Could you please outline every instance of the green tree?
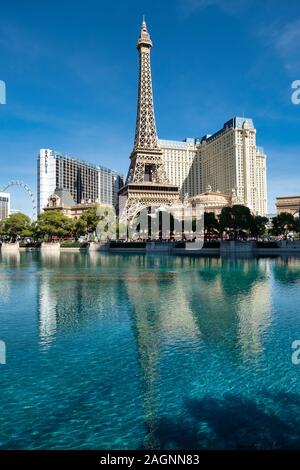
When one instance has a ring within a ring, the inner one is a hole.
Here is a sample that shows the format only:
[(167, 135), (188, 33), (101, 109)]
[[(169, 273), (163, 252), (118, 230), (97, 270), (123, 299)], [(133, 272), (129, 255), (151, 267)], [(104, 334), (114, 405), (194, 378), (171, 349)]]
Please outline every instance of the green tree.
[(219, 217), (219, 220), (221, 231), (233, 232), (235, 241), (244, 231), (249, 231), (251, 226), (251, 222), (252, 216), (249, 208), (245, 206), (241, 205), (235, 205), (231, 207), (225, 207), (223, 208)]
[(296, 218), (294, 224), (294, 230), (298, 235), (300, 232), (300, 219), (298, 218)]
[(4, 220), (0, 220), (0, 238), (4, 237), (5, 235), (4, 224)]
[(74, 225), (74, 234), (77, 239), (81, 236), (85, 235), (86, 233), (86, 226), (83, 220), (82, 220), (80, 216), (79, 218), (75, 220)]
[(75, 223), (75, 230), (76, 236), (85, 235), (91, 236), (92, 234), (96, 235), (99, 240), (107, 240), (112, 239), (116, 237), (116, 218), (114, 209), (112, 207), (103, 205), (99, 205), (85, 210), (79, 218)]
[(68, 217), (61, 212), (57, 211), (46, 211), (40, 215), (36, 223), (35, 230), (35, 234), (36, 238), (45, 238), (49, 240), (47, 241), (52, 241), (53, 237), (57, 237), (61, 239), (68, 236), (73, 236), (74, 232), (75, 226), (74, 220)]
[(212, 235), (218, 235), (219, 233), (220, 225), (218, 220), (216, 217), (214, 212), (209, 212), (204, 214), (204, 225), (206, 236), (210, 241)]
[(15, 214), (10, 214), (7, 218), (2, 221), (0, 229), (1, 231), (1, 236), (10, 239), (11, 241), (15, 241), (19, 238), (32, 235), (32, 226), (30, 218), (26, 215), (22, 213), (13, 213)]
[(96, 230), (99, 220), (99, 216), (98, 218), (97, 211), (98, 207), (93, 207), (89, 209), (85, 211), (84, 211), (76, 223), (78, 229), (81, 235), (86, 234), (94, 233)]
[(251, 221), (250, 230), (251, 236), (255, 237), (256, 238), (265, 234), (266, 232), (266, 226), (268, 222), (268, 218), (267, 217), (259, 216), (252, 216)]
[(289, 232), (295, 230), (297, 230), (297, 223), (294, 218), (292, 214), (285, 212), (283, 212), (272, 218), (272, 226), (271, 233), (277, 236), (282, 234), (285, 238)]

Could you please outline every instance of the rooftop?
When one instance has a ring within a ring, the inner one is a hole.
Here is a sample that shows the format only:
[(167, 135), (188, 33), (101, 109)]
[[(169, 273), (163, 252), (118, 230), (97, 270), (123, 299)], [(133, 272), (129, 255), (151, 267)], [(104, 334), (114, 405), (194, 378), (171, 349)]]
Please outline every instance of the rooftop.
[(111, 173), (114, 175), (123, 176), (120, 173), (112, 169), (110, 169), (101, 165), (97, 165), (92, 163), (90, 163), (81, 159), (76, 158), (60, 152), (49, 149), (41, 149), (41, 151), (43, 150), (47, 150), (51, 152), (55, 157), (60, 159), (62, 160), (66, 159), (82, 165), (87, 166), (96, 170), (100, 170), (104, 172)]
[(251, 118), (239, 117), (233, 117), (225, 123), (221, 129), (215, 133), (211, 135), (206, 135), (202, 137), (201, 142), (204, 141), (208, 142), (208, 143), (214, 140), (221, 135), (228, 129), (232, 128), (233, 129), (242, 129), (245, 122), (247, 122), (250, 128), (251, 129), (255, 129), (254, 126), (253, 121)]
[[(250, 129), (255, 129), (253, 121), (251, 118), (239, 117), (233, 117), (224, 124), (222, 128), (213, 134), (208, 134), (204, 135), (201, 139), (193, 138), (187, 138), (182, 141), (159, 139), (158, 142), (161, 147), (188, 148), (189, 146), (198, 144), (200, 142), (206, 142), (210, 143), (229, 129), (242, 129), (245, 122), (247, 123)], [(259, 151), (264, 154), (263, 147), (258, 147)]]
[(170, 140), (160, 139), (159, 138), (158, 143), (162, 148), (165, 147), (183, 148), (187, 148), (194, 145), (195, 145), (196, 141), (194, 138), (186, 138), (185, 140), (181, 141)]

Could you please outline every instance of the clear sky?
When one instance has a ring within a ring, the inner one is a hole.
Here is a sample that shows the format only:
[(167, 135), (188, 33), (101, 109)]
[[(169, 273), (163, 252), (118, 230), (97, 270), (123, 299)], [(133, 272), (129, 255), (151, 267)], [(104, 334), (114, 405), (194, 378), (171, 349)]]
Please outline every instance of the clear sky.
[[(36, 159), (39, 148), (51, 148), (88, 161), (104, 165), (126, 173), (133, 144), (137, 94), (138, 58), (135, 47), (144, 13), (154, 45), (152, 52), (152, 68), (155, 108), (159, 138), (181, 140), (187, 137), (199, 137), (216, 131), (230, 118), (236, 115), (251, 117), (257, 129), (257, 143), (265, 148), (268, 159), (269, 212), (273, 212), (275, 195), (300, 194), (300, 107), (291, 103), (291, 82), (300, 79), (300, 0), (169, 0), (152, 1), (134, 0), (105, 2), (100, 0), (27, 0), (0, 2), (0, 79), (7, 83), (7, 105), (0, 105), (0, 187), (11, 179), (24, 179), (36, 192)], [(12, 190), (13, 208), (30, 212), (30, 204), (21, 190)]]

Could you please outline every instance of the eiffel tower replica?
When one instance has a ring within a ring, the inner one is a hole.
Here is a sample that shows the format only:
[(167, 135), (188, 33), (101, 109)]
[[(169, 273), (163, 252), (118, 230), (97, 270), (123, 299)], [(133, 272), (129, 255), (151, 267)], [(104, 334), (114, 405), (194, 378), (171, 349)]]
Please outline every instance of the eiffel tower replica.
[(163, 159), (163, 152), (159, 146), (157, 137), (154, 110), (151, 73), (150, 54), (152, 42), (146, 26), (145, 18), (143, 19), (141, 31), (137, 45), (137, 49), (139, 53), (139, 79), (138, 102), (136, 124), (134, 147), (130, 157), (130, 165), (125, 185), (119, 192), (119, 196), (126, 196), (126, 204), (121, 211), (121, 221), (132, 221), (135, 216), (143, 209), (149, 207), (163, 207), (168, 206), (179, 201), (179, 190), (177, 186), (170, 183), (166, 175)]

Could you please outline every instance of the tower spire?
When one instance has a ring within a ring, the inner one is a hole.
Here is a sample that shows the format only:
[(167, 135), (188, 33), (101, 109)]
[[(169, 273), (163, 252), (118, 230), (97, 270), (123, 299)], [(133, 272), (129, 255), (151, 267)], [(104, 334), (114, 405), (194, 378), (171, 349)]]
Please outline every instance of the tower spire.
[(150, 50), (152, 46), (152, 42), (150, 37), (144, 17), (143, 20), (140, 35), (138, 39), (137, 48), (139, 52), (139, 82), (138, 101), (135, 136), (134, 149), (140, 148), (147, 149), (154, 149), (158, 148), (158, 141), (157, 137), (154, 110), (151, 72), (150, 54)]
[(152, 47), (152, 43), (147, 27), (145, 19), (145, 15), (143, 15), (143, 17), (140, 35), (138, 39), (137, 48), (139, 50), (141, 46), (147, 47), (150, 48)]

